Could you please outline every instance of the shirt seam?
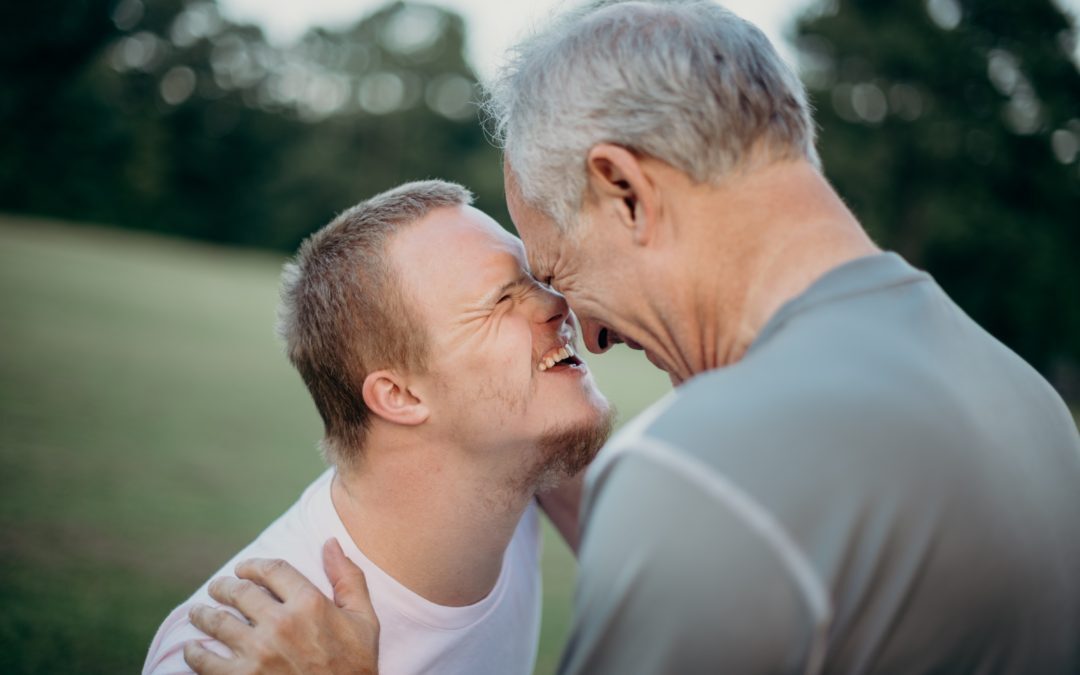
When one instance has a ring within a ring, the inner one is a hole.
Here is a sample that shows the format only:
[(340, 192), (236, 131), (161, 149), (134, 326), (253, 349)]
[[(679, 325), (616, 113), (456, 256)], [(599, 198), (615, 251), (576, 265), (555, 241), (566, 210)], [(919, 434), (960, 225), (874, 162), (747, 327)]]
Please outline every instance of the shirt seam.
[(783, 525), (759, 502), (712, 467), (667, 442), (642, 433), (638, 438), (620, 445), (612, 454), (601, 473), (607, 473), (613, 468), (618, 457), (628, 455), (650, 461), (702, 490), (706, 495), (719, 501), (745, 525), (748, 530), (758, 536), (779, 560), (781, 566), (790, 577), (813, 620), (812, 640), (804, 671), (805, 675), (816, 675), (822, 671), (827, 645), (827, 635), (832, 613), (831, 602), (824, 583), (804, 552)]

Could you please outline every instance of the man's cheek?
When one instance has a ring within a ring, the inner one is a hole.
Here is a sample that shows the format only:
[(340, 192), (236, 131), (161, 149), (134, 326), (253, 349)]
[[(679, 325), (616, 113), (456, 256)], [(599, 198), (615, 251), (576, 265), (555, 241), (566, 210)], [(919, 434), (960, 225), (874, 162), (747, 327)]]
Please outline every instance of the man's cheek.
[(481, 357), (476, 365), (479, 368), (478, 373), (484, 373), (489, 377), (496, 378), (505, 377), (508, 372), (512, 372), (515, 367), (520, 368), (520, 364), (515, 362), (516, 360), (513, 355), (505, 352), (489, 351)]
[(523, 359), (519, 353), (489, 353), (476, 365), (477, 370), (473, 371), (495, 391), (499, 397), (512, 402), (521, 396), (522, 387), (527, 387), (532, 378), (531, 367), (527, 359)]

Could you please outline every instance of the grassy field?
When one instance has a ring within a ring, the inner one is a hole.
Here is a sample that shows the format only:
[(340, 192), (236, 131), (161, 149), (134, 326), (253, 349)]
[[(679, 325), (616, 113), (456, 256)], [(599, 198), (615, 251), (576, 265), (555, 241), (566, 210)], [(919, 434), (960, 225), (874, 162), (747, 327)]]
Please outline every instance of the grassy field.
[[(283, 357), (272, 331), (280, 258), (122, 232), (3, 216), (0, 220), (0, 533), (0, 673), (136, 673), (152, 634), (167, 612), (290, 504), (323, 467), (313, 446), (321, 431), (317, 415), (300, 382)], [(566, 630), (575, 569), (571, 556), (548, 527), (544, 561), (545, 603), (538, 674), (553, 672)], [(620, 350), (591, 361), (599, 381), (627, 419), (668, 389), (666, 378), (634, 353)]]

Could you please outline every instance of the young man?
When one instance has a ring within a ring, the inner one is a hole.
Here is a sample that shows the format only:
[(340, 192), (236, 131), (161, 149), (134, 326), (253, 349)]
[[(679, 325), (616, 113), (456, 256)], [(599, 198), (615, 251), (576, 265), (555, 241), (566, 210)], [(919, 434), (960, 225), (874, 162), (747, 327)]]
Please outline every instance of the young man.
[[(406, 184), (353, 207), (307, 240), (285, 274), (280, 328), (290, 359), (303, 377), (325, 423), (324, 452), (332, 467), (309, 487), (297, 503), (217, 574), (231, 574), (238, 560), (255, 557), (284, 559), (329, 597), (335, 580), (323, 572), (323, 543), (335, 539), (324, 553), (332, 574), (343, 553), (364, 571), (382, 625), (378, 641), (382, 670), (387, 673), (532, 673), (540, 617), (538, 516), (533, 501), (538, 491), (574, 477), (594, 455), (610, 429), (611, 411), (574, 349), (575, 326), (563, 297), (532, 279), (520, 242), (469, 204), (472, 196), (460, 186), (437, 181)], [(218, 598), (252, 609), (274, 600), (247, 580), (208, 583), (170, 614), (152, 641), (144, 673), (189, 672), (182, 655), (184, 643), (193, 640), (213, 654), (229, 656), (228, 650), (193, 627), (188, 617), (192, 606)], [(576, 526), (572, 480), (563, 490), (559, 523), (572, 542)], [(225, 611), (204, 609), (220, 631), (243, 631), (248, 625)]]

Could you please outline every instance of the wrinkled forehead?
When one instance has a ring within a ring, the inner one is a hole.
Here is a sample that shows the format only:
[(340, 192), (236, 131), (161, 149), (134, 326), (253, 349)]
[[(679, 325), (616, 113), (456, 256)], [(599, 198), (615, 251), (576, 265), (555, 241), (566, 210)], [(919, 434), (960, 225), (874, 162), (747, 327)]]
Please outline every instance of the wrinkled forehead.
[(549, 215), (528, 203), (518, 195), (507, 191), (508, 208), (525, 248), (527, 258), (534, 274), (539, 278), (548, 273), (558, 259), (561, 248), (567, 244), (567, 236), (556, 225)]

